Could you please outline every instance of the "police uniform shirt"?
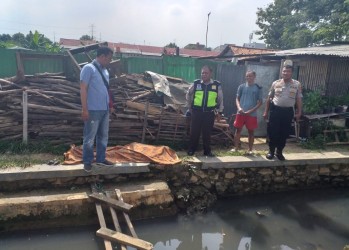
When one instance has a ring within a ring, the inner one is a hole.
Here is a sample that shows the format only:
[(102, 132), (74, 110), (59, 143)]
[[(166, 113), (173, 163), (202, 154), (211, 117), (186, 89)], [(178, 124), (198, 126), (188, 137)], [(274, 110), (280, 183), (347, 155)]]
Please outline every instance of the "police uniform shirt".
[[(224, 107), (223, 104), (223, 96), (222, 87), (220, 86), (218, 87), (217, 98), (217, 111), (219, 112), (223, 112)], [(191, 107), (192, 106), (194, 91), (194, 84), (192, 84), (189, 88), (186, 94), (187, 107)], [(211, 84), (214, 82), (211, 78), (209, 83), (203, 83), (202, 79), (201, 81), (201, 84)]]
[(272, 102), (273, 100), (274, 105), (281, 107), (293, 107), (295, 104), (297, 98), (302, 98), (301, 86), (300, 82), (293, 79), (292, 78), (291, 82), (285, 83), (283, 79), (279, 79), (279, 80), (273, 82), (271, 88), (269, 92), (269, 96), (272, 97)]

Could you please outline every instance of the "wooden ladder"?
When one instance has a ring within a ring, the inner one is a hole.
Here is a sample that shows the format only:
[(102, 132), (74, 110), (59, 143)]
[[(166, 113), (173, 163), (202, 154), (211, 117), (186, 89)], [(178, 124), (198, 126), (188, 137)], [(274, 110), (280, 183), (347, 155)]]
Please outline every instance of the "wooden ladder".
[[(328, 145), (338, 145), (349, 144), (349, 129), (337, 129), (333, 130), (323, 130), (324, 136), (325, 141), (326, 139), (329, 135), (329, 134), (333, 134), (335, 139), (335, 141), (333, 142), (329, 142), (325, 144)], [(340, 133), (345, 133), (346, 135), (347, 140), (345, 141), (340, 141), (339, 136)]]
[[(115, 195), (116, 199), (112, 198), (114, 192), (110, 191), (105, 191), (105, 194), (97, 191), (95, 187), (91, 186), (92, 190), (92, 194), (88, 196), (94, 200), (95, 200), (95, 204), (100, 226), (101, 228), (95, 233), (104, 239), (105, 250), (113, 250), (112, 241), (116, 242), (120, 244), (121, 250), (127, 250), (126, 245), (131, 246), (137, 249), (144, 250), (149, 250), (153, 249), (153, 245), (146, 241), (139, 239), (135, 231), (129, 216), (128, 213), (133, 206), (124, 202), (119, 189), (115, 189)], [(115, 230), (108, 229), (106, 223), (102, 207), (102, 204), (108, 206), (109, 210), (111, 214)], [(117, 214), (117, 211), (121, 212), (123, 218), (126, 223), (131, 236), (127, 234), (122, 233), (120, 225)]]

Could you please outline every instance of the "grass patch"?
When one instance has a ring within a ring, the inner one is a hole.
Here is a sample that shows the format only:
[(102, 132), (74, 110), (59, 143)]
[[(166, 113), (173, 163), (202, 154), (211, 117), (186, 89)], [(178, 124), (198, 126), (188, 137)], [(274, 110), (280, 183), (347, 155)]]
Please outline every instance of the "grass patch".
[(47, 141), (30, 142), (26, 144), (21, 141), (0, 141), (0, 153), (3, 154), (19, 154), (40, 153), (48, 153), (56, 155), (61, 155), (69, 149), (69, 146), (64, 145), (60, 145), (56, 146), (51, 144)]
[(64, 160), (63, 153), (67, 151), (70, 148), (66, 146), (55, 146), (45, 141), (39, 142), (32, 142), (25, 144), (20, 141), (0, 141), (0, 168), (21, 167), (23, 168), (32, 166), (32, 165), (49, 163), (51, 161), (62, 163)]
[(3, 155), (0, 155), (0, 168), (2, 169), (15, 167), (19, 167), (24, 168), (29, 167), (33, 165), (40, 164), (46, 164), (50, 162), (51, 161), (57, 161), (60, 163), (62, 163), (64, 159), (63, 156), (58, 156), (50, 154), (22, 154), (18, 155), (7, 154)]
[(313, 138), (308, 139), (307, 141), (301, 142), (301, 144), (300, 144), (302, 148), (313, 150), (322, 150), (326, 149), (326, 145), (325, 140), (323, 135), (319, 134), (320, 135), (317, 135)]

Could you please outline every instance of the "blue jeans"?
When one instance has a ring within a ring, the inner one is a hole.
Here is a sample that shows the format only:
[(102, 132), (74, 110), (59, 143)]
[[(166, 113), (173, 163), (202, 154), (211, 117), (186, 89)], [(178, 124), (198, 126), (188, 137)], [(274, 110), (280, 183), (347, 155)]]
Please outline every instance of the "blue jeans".
[(96, 138), (96, 162), (101, 162), (105, 161), (106, 150), (108, 142), (109, 122), (109, 110), (101, 111), (89, 111), (89, 119), (84, 122), (83, 141), (83, 164), (92, 164), (94, 157), (94, 142)]

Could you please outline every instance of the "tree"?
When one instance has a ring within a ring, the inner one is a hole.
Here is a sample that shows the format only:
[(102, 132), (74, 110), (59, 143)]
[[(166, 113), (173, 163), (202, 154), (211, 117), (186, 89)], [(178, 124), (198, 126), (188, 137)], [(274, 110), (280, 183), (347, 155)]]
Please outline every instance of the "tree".
[(177, 47), (176, 43), (170, 43), (165, 46), (167, 48), (176, 48)]
[(3, 42), (7, 42), (12, 40), (11, 36), (8, 34), (1, 34), (0, 37), (0, 41)]
[(315, 1), (311, 0), (276, 0), (264, 9), (258, 7), (256, 24), (261, 28), (254, 33), (260, 36), (270, 48), (283, 49), (288, 49), (322, 44), (334, 41), (349, 41), (349, 0), (319, 0)]
[(34, 50), (46, 52), (59, 52), (63, 51), (63, 49), (58, 43), (54, 43), (49, 39), (42, 34), (37, 31), (34, 32), (34, 34), (31, 30), (27, 35), (25, 35), (21, 33), (17, 33), (11, 36), (7, 34), (0, 34), (0, 47), (5, 48), (10, 48), (16, 46), (22, 47)]
[(88, 35), (84, 35), (82, 36), (81, 36), (79, 40), (93, 40), (92, 37), (91, 37)]
[(26, 42), (26, 40), (25, 35), (19, 32), (20, 33), (17, 33), (13, 35), (12, 36), (12, 41), (19, 46), (24, 47)]

